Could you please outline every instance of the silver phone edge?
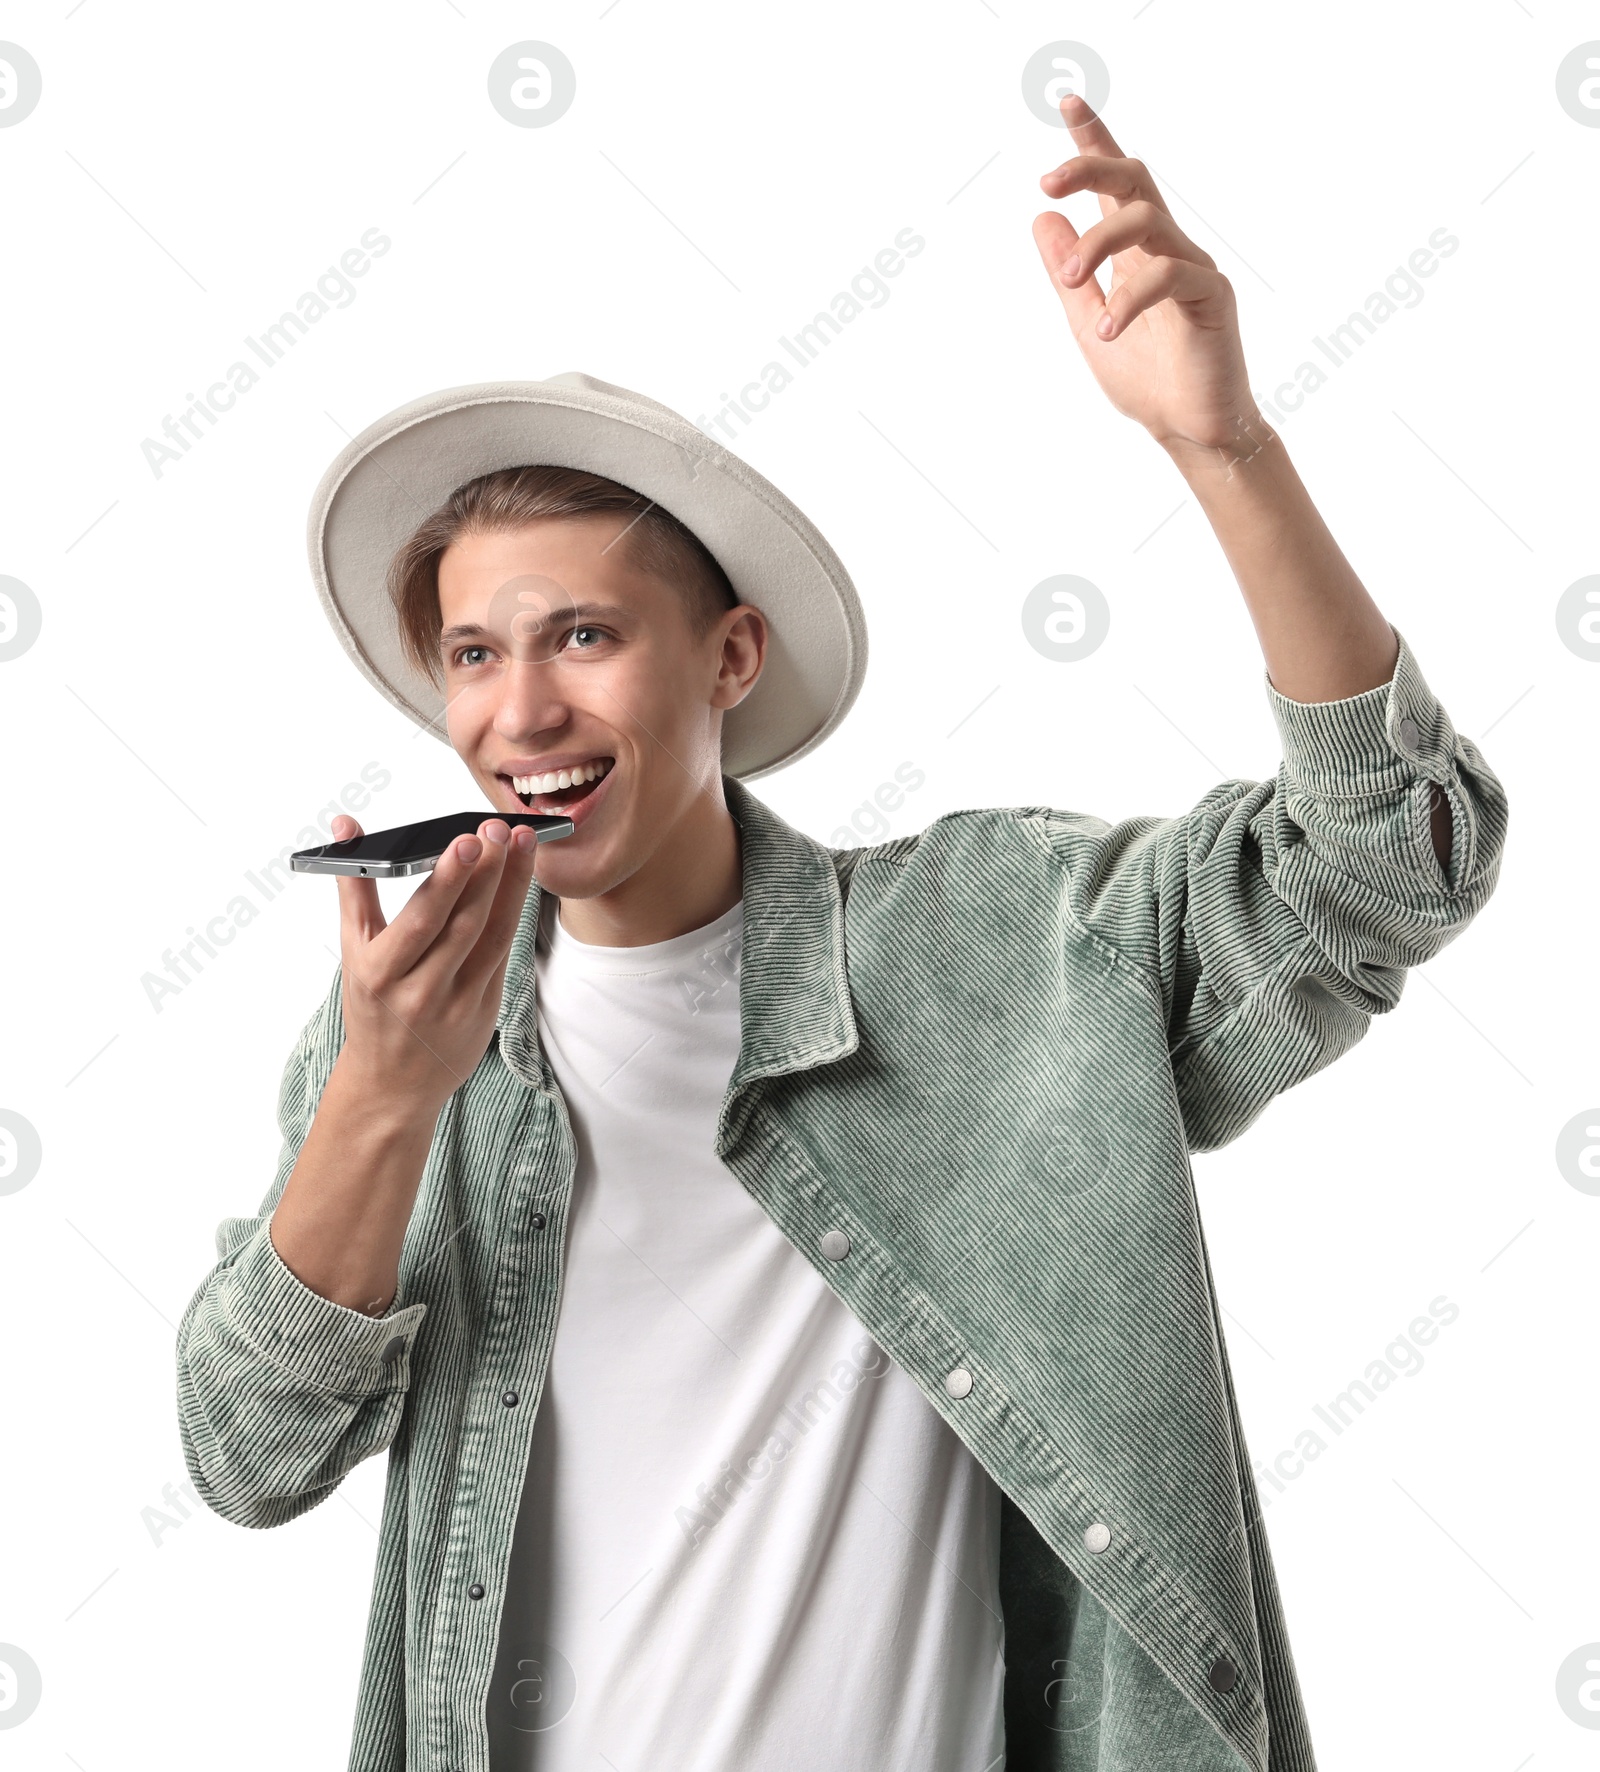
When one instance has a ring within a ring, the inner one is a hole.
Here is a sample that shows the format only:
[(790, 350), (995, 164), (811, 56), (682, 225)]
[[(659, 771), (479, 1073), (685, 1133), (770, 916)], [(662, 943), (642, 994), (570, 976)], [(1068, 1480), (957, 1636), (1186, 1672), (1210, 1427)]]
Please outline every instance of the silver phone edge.
[[(401, 878), (432, 871), (443, 852), (442, 848), (436, 855), (400, 863), (375, 863), (363, 864), (350, 860), (290, 855), (291, 871), (313, 874), (376, 878)], [(535, 827), (537, 841), (541, 842), (574, 834), (575, 826), (569, 818), (564, 827)]]

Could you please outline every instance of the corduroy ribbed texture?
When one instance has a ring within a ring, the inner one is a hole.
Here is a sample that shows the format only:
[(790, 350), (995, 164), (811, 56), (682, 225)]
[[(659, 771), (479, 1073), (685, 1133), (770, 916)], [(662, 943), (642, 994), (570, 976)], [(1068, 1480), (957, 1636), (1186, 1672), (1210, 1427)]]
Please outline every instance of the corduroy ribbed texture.
[[(950, 812), (913, 837), (841, 852), (804, 836), (728, 775), (723, 790), (740, 828), (745, 890), (741, 1049), (719, 1116), (716, 1154), (905, 1370), (1005, 1492), (1002, 1556), (1008, 1772), (1315, 1772), (1313, 1753), (1233, 1388), (1187, 1153), (1226, 1143), (1286, 1089), (1342, 1054), (1399, 997), (1404, 975), (1460, 931), (1493, 889), (1507, 818), (1501, 785), (1430, 694), (1404, 641), (1392, 683), (1337, 704), (1295, 704), (1269, 690), (1285, 757), (1274, 781), (1224, 783), (1183, 818), (1108, 823), (1042, 806)], [(514, 1522), (554, 1329), (576, 1151), (564, 1101), (538, 1042), (533, 948), (541, 893), (531, 888), (512, 948), (495, 1039), (441, 1114), (406, 1239), (396, 1303), (377, 1320), (317, 1297), (276, 1256), (267, 1229), (343, 1039), (339, 976), (287, 1061), (278, 1101), (283, 1153), (259, 1214), (219, 1225), (216, 1264), (184, 1310), (177, 1348), (179, 1421), (190, 1476), (210, 1508), (241, 1526), (281, 1526), (326, 1498), (353, 1464), (387, 1448), (389, 1469), (350, 1772), (490, 1772), (485, 1714)], [(1441, 869), (1428, 837), (1432, 783), (1449, 798), (1455, 849)], [(818, 1242), (832, 1228), (849, 1233), (848, 1259), (826, 1260)], [(959, 1366), (973, 1383), (956, 1399), (944, 1381)]]

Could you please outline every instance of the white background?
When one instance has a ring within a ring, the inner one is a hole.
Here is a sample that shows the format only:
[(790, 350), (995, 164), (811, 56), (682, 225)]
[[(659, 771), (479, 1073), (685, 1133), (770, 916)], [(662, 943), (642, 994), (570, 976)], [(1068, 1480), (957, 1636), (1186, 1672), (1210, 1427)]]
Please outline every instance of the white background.
[[(700, 417), (744, 384), (906, 226), (927, 246), (734, 445), (810, 514), (852, 571), (868, 616), (872, 660), (859, 702), (827, 746), (753, 788), (787, 819), (831, 843), (903, 760), (928, 777), (876, 841), (967, 805), (1047, 803), (1110, 816), (1183, 811), (1219, 779), (1270, 775), (1278, 761), (1254, 635), (1218, 545), (1166, 456), (1105, 402), (1081, 360), (1029, 236), (1042, 174), (1074, 150), (1021, 101), (1027, 57), (1061, 37), (1091, 44), (1112, 72), (1107, 123), (1234, 284), (1258, 396), (1316, 360), (1329, 381), (1281, 424), (1291, 454), (1349, 559), (1509, 789), (1513, 823), (1497, 896), (1352, 1052), (1196, 1170), (1252, 1454), (1269, 1464), (1441, 1294), (1460, 1315), (1323, 1455), (1263, 1499), (1323, 1772), (1440, 1765), (1496, 1772), (1591, 1767), (1599, 1740), (1557, 1705), (1558, 1666), (1600, 1633), (1592, 1280), (1600, 1203), (1557, 1170), (1557, 1132), (1596, 1102), (1593, 751), (1600, 669), (1561, 645), (1553, 614), (1563, 588), (1595, 570), (1595, 130), (1556, 103), (1556, 66), (1598, 30), (1593, 9), (1552, 2), (1347, 8), (971, 3), (833, 8), (455, 2), (155, 9), (65, 0), (0, 13), (44, 71), (38, 110), (0, 137), (6, 244), (1, 566), (43, 605), (39, 642), (0, 669), (6, 897), (0, 1105), (38, 1128), (43, 1166), (1, 1205), (0, 1635), (41, 1665), (44, 1702), (2, 1745), (16, 1768), (343, 1768), (355, 1698), (385, 1461), (372, 1459), (314, 1512), (268, 1537), (162, 1500), (185, 1476), (174, 1411), (173, 1333), (225, 1216), (257, 1212), (279, 1151), (273, 1111), (281, 1066), (337, 961), (333, 885), (299, 876), (158, 1013), (141, 983), (374, 760), (393, 777), (361, 817), (369, 829), (478, 800), (460, 762), (382, 701), (347, 662), (313, 597), (302, 533), (312, 487), (350, 432), (432, 388), (581, 369)], [(156, 477), (140, 446), (374, 226), (393, 248), (186, 456)], [(1089, 660), (1051, 664), (1026, 644), (1018, 613), (1031, 586), (1063, 571), (1093, 579), (1112, 606), (1110, 638)], [(576, 103), (550, 128), (513, 128), (487, 102), (488, 64), (527, 37), (558, 44), (578, 70)], [(1339, 370), (1314, 349), (1442, 227), (1461, 244)]]

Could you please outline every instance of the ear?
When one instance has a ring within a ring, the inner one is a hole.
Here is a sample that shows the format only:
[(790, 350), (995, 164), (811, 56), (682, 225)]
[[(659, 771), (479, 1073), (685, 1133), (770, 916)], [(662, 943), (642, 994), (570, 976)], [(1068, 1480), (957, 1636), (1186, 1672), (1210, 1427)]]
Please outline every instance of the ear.
[(723, 641), (717, 689), (712, 705), (725, 709), (736, 706), (745, 699), (754, 687), (764, 667), (770, 633), (766, 618), (757, 606), (743, 604), (723, 618), (729, 623)]

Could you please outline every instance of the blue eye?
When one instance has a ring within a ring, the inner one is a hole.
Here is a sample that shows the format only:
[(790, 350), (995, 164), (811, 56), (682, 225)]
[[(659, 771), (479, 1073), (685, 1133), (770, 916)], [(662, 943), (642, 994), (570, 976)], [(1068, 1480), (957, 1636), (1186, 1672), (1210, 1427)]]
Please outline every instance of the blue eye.
[[(483, 645), (470, 645), (459, 648), (454, 655), (453, 663), (471, 668), (478, 662), (470, 656), (474, 654), (487, 655), (491, 649)], [(583, 623), (564, 631), (563, 639), (586, 632), (605, 637), (614, 637), (609, 630), (595, 624)], [(595, 650), (595, 645), (585, 646), (579, 645), (576, 650)]]

